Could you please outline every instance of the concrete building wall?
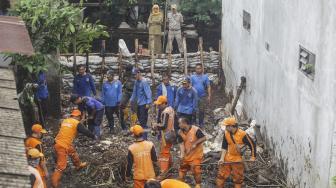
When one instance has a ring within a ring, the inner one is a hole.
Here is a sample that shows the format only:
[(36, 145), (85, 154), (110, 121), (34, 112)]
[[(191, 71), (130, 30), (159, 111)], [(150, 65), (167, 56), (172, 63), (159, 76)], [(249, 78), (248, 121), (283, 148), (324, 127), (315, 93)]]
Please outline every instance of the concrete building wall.
[[(331, 187), (330, 178), (336, 174), (336, 139), (332, 140), (336, 135), (335, 113), (336, 75), (336, 0), (223, 0), (222, 38), (224, 51), (223, 56), (223, 66), (229, 88), (234, 89), (239, 84), (240, 76), (245, 76), (247, 80), (247, 87), (241, 99), (249, 116), (255, 118), (262, 127), (262, 131), (275, 154), (282, 163), (283, 168), (288, 177), (288, 183), (293, 187), (322, 188)], [(312, 80), (299, 70), (299, 45), (316, 54), (315, 80)], [(250, 33), (243, 28), (243, 9), (251, 14), (251, 28)], [(266, 43), (270, 45), (266, 50)]]

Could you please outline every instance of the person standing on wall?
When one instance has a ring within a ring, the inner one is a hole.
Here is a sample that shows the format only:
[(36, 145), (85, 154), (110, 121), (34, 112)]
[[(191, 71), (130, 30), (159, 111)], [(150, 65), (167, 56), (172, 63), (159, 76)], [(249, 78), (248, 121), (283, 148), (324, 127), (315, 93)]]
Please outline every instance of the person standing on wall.
[(222, 151), (221, 156), (219, 162), (219, 166), (218, 173), (216, 181), (217, 188), (224, 188), (225, 182), (227, 178), (231, 175), (234, 183), (234, 188), (241, 188), (244, 180), (244, 167), (242, 154), (241, 150), (242, 146), (246, 145), (250, 148), (251, 152), (251, 161), (256, 161), (256, 144), (249, 136), (245, 131), (239, 129), (235, 117), (231, 117), (224, 119), (224, 125), (226, 128), (223, 139), (222, 146)]
[(177, 113), (177, 117), (183, 117), (187, 118), (189, 122), (193, 122), (193, 114), (196, 113), (198, 107), (197, 106), (198, 99), (197, 92), (191, 85), (190, 82), (190, 78), (186, 76), (182, 82), (183, 85), (177, 90), (175, 102), (175, 110)]
[(204, 122), (205, 110), (206, 105), (207, 107), (207, 103), (210, 104), (211, 100), (211, 88), (210, 81), (207, 74), (204, 74), (202, 64), (198, 63), (196, 66), (196, 74), (193, 74), (191, 77), (191, 82), (193, 87), (197, 90), (198, 96), (198, 111), (196, 114), (195, 119), (196, 121), (196, 116), (198, 120), (198, 124), (202, 129), (204, 126)]
[[(110, 130), (110, 133), (113, 134), (114, 132), (114, 119), (113, 115), (116, 114), (120, 122), (119, 113), (119, 109), (122, 93), (122, 85), (120, 81), (114, 79), (114, 75), (112, 71), (108, 71), (107, 74), (107, 81), (105, 82), (104, 83), (102, 87), (101, 98), (102, 103), (105, 105), (105, 112)], [(126, 126), (123, 125), (125, 124), (121, 124), (123, 131), (126, 131)]]
[(181, 13), (177, 12), (177, 8), (176, 4), (172, 4), (171, 7), (171, 12), (167, 14), (168, 22), (168, 30), (169, 28), (168, 35), (168, 39), (166, 49), (166, 53), (172, 53), (173, 49), (173, 40), (176, 39), (177, 45), (178, 43), (179, 53), (183, 54), (182, 35), (181, 30), (181, 26), (183, 22), (183, 17)]
[(35, 101), (37, 105), (39, 113), (39, 119), (41, 124), (45, 127), (46, 127), (46, 121), (45, 121), (47, 117), (47, 105), (49, 94), (47, 84), (46, 75), (44, 72), (40, 71), (37, 76), (37, 82), (38, 86), (35, 95)]
[(162, 35), (163, 15), (160, 11), (159, 7), (156, 3), (152, 8), (152, 11), (148, 19), (149, 37), (149, 48), (150, 52), (154, 51), (154, 54), (161, 54), (162, 52), (162, 43), (161, 39)]
[[(134, 71), (136, 74), (135, 76), (136, 80), (134, 86), (133, 92), (130, 100), (131, 102), (135, 102), (137, 105), (137, 114), (140, 124), (144, 129), (148, 128), (147, 124), (148, 118), (148, 113), (150, 106), (152, 102), (152, 94), (150, 86), (147, 80), (145, 80), (141, 75), (141, 71), (137, 68), (135, 68)], [(143, 133), (144, 139), (147, 139), (147, 132)]]
[(88, 73), (86, 73), (86, 67), (83, 65), (79, 65), (78, 68), (78, 72), (79, 74), (75, 76), (73, 83), (73, 94), (76, 94), (81, 97), (86, 96), (91, 96), (91, 92), (94, 96), (96, 96), (96, 92), (95, 83), (93, 77)]

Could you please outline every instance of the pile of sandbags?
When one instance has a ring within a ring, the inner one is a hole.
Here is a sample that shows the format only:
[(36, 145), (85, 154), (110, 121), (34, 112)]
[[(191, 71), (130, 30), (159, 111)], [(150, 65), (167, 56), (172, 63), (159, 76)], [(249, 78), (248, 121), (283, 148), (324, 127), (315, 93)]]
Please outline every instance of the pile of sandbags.
[[(218, 77), (217, 72), (220, 67), (219, 62), (219, 53), (214, 51), (210, 52), (205, 52), (203, 53), (205, 69), (212, 83), (216, 85), (218, 84)], [(180, 86), (182, 81), (184, 77), (184, 59), (178, 54), (172, 55), (171, 75), (172, 85)], [(69, 57), (61, 56), (59, 60), (64, 69), (68, 72), (63, 75), (63, 88), (70, 91), (73, 86), (73, 77), (72, 73), (73, 63), (73, 57)], [(118, 76), (119, 70), (119, 66), (122, 65), (123, 66), (128, 64), (135, 65), (134, 54), (132, 56), (127, 58), (123, 58), (120, 64), (118, 62), (119, 56), (110, 56), (105, 58), (105, 65), (104, 69), (114, 71)], [(89, 66), (90, 72), (94, 79), (97, 87), (101, 78), (102, 68), (102, 57), (97, 55), (95, 56), (89, 56)], [(160, 58), (155, 59), (154, 80), (156, 84), (161, 82), (162, 74), (168, 71), (169, 64), (166, 55), (161, 55)], [(153, 85), (153, 80), (151, 74), (151, 64), (152, 60), (148, 57), (141, 57), (138, 63), (138, 67), (142, 70), (144, 78), (147, 78), (151, 85)], [(199, 52), (195, 53), (188, 53), (188, 69), (189, 73), (195, 72), (194, 71), (196, 64), (200, 62), (200, 53)], [(86, 64), (86, 56), (76, 56), (76, 65), (82, 65)]]

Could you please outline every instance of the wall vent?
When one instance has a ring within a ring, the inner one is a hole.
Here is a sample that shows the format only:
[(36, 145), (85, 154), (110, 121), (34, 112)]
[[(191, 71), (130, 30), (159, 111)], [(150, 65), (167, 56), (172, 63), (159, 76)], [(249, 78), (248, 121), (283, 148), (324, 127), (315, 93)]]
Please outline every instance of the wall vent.
[(308, 50), (300, 46), (299, 55), (299, 70), (300, 70), (309, 78), (313, 80), (314, 80), (315, 72), (315, 63), (316, 55)]
[(243, 11), (243, 28), (247, 30), (249, 32), (250, 32), (251, 26), (251, 17), (250, 13), (244, 10)]

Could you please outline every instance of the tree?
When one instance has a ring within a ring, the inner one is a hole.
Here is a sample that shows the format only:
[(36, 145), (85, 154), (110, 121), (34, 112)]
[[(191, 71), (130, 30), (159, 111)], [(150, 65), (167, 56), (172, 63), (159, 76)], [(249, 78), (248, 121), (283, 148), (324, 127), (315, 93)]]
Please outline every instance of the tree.
[[(65, 0), (21, 0), (16, 2), (15, 6), (11, 12), (12, 15), (20, 16), (25, 23), (35, 51), (35, 55), (31, 56), (26, 56), (18, 54), (7, 54), (8, 57), (12, 58), (12, 64), (14, 64), (16, 68), (16, 77), (18, 94), (21, 92), (28, 82), (34, 81), (35, 75), (42, 71), (47, 70), (49, 65), (53, 68), (48, 70), (56, 73), (52, 80), (54, 85), (53, 92), (50, 92), (51, 101), (53, 104), (55, 111), (60, 112), (60, 78), (58, 74), (60, 73), (60, 68), (57, 57), (58, 52), (67, 52), (73, 43), (74, 40), (78, 41), (76, 46), (79, 51), (89, 51), (93, 40), (100, 37), (108, 36), (108, 34), (105, 30), (105, 26), (101, 25), (97, 22), (93, 24), (92, 23), (88, 23), (86, 19), (82, 20), (82, 7), (74, 6), (70, 4)], [(26, 121), (29, 114), (28, 112), (34, 110), (21, 106), (25, 127), (30, 127), (33, 122)]]
[(105, 30), (105, 27), (96, 23), (95, 24), (87, 23), (87, 20), (82, 20), (82, 8), (70, 5), (66, 0), (60, 0), (56, 1), (52, 0), (21, 0), (16, 3), (12, 13), (13, 14), (21, 17), (24, 21), (28, 30), (36, 55), (32, 56), (33, 57), (22, 56), (18, 54), (10, 54), (15, 65), (20, 65), (31, 73), (37, 73), (42, 70), (46, 69), (47, 64), (53, 56), (55, 56), (57, 51), (63, 52), (67, 52), (74, 40), (78, 40), (77, 47), (80, 51), (87, 51), (91, 49), (91, 44), (93, 40), (102, 36), (108, 36), (108, 34)]
[(213, 25), (218, 22), (220, 22), (221, 16), (221, 0), (182, 0), (180, 6), (181, 11), (184, 15), (189, 16), (196, 22), (205, 24), (209, 25)]

